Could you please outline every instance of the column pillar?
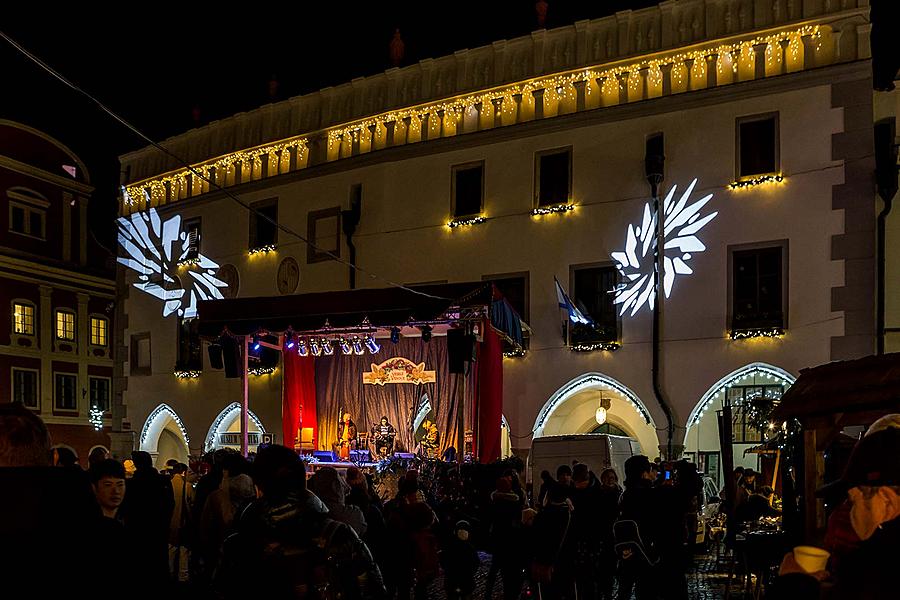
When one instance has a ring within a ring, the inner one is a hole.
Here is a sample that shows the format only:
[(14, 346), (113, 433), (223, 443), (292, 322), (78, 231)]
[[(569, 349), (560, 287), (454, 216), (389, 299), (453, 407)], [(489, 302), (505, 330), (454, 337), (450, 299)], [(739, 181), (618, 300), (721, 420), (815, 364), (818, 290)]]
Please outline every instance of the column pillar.
[(350, 134), (351, 136), (351, 156), (357, 156), (360, 152), (360, 143), (361, 131), (357, 130)]
[(754, 56), (754, 79), (763, 79), (766, 75), (766, 52), (768, 45), (767, 43), (753, 44)]
[(691, 58), (687, 58), (684, 62), (687, 72), (687, 90), (690, 91), (693, 89), (691, 78), (692, 74), (692, 68), (696, 59)]
[(420, 123), (420, 138), (423, 142), (429, 139), (430, 115), (431, 113), (426, 113), (423, 115), (419, 115)]
[(402, 118), (402, 121), (404, 125), (405, 131), (405, 138), (403, 142), (405, 144), (409, 144), (409, 138), (411, 122), (411, 117), (407, 116)]
[(630, 73), (626, 71), (626, 72), (617, 73), (616, 77), (618, 81), (619, 91), (619, 104), (627, 104), (629, 100), (628, 97), (628, 85)]
[(586, 80), (580, 80), (572, 82), (576, 92), (576, 111), (581, 111), (585, 110), (586, 106), (586, 100), (585, 89), (587, 82)]
[(79, 264), (84, 267), (88, 261), (87, 250), (87, 231), (88, 209), (88, 198), (79, 195), (77, 204), (79, 211)]
[(543, 98), (546, 91), (542, 88), (538, 88), (531, 91), (534, 98), (534, 116), (535, 120), (543, 119), (544, 115), (544, 109)]
[(639, 70), (639, 74), (641, 79), (641, 97), (644, 101), (649, 98), (648, 80), (648, 75), (649, 67), (643, 67)]
[(474, 106), (476, 113), (476, 125), (475, 130), (480, 132), (481, 128), (481, 121), (483, 106), (483, 102), (480, 101), (476, 103), (475, 102)]
[(706, 56), (707, 66), (707, 88), (713, 88), (717, 86), (717, 69), (718, 53), (713, 53)]
[(783, 75), (788, 73), (788, 56), (787, 51), (790, 44), (790, 39), (780, 39), (779, 43), (781, 59), (781, 74)]
[(516, 106), (516, 112), (514, 122), (519, 123), (523, 122), (521, 110), (521, 106), (523, 97), (521, 93), (517, 93), (512, 96)]
[(369, 147), (370, 153), (374, 148), (375, 142), (375, 138), (377, 127), (375, 124), (371, 124), (366, 127), (370, 134), (369, 139), (370, 140)]
[(669, 95), (672, 93), (671, 76), (673, 66), (670, 62), (669, 64), (664, 64), (660, 67), (662, 74), (662, 95)]
[(497, 98), (491, 98), (491, 103), (493, 107), (493, 127), (500, 127), (502, 124), (502, 107), (503, 97)]
[(801, 37), (804, 49), (803, 66), (804, 70), (813, 68), (815, 65), (815, 42), (812, 36), (808, 34)]
[[(89, 348), (90, 336), (88, 304), (90, 295), (84, 293), (77, 293), (76, 332), (76, 341), (77, 355), (84, 358), (89, 357)], [(78, 360), (78, 378), (76, 390), (76, 405), (80, 415), (89, 415), (89, 394), (88, 368), (86, 360)], [(88, 394), (81, 394), (82, 390), (88, 391)]]
[(443, 109), (438, 109), (437, 114), (439, 121), (439, 132), (438, 137), (441, 138), (445, 136), (445, 130), (444, 117), (447, 112)]
[(390, 147), (394, 145), (394, 137), (395, 127), (396, 121), (390, 121), (385, 123), (386, 128), (387, 132), (386, 137), (386, 147)]

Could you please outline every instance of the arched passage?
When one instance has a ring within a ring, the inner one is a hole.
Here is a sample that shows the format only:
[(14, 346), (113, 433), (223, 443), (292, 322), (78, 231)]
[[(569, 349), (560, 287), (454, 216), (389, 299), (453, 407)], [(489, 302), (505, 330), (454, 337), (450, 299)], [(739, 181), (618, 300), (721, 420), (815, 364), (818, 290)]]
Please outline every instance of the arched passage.
[(181, 420), (171, 407), (163, 403), (151, 412), (142, 428), (140, 440), (140, 449), (148, 452), (153, 456), (156, 467), (160, 468), (164, 467), (167, 460), (174, 459), (184, 463), (188, 462), (189, 452), (189, 437)]
[(634, 392), (613, 378), (595, 372), (581, 375), (562, 386), (552, 395), (539, 412), (533, 428), (533, 437), (586, 433), (592, 432), (598, 425), (595, 414), (602, 400), (609, 400), (606, 421), (639, 442), (643, 452), (652, 458), (658, 455), (658, 440), (655, 424), (647, 408)]
[(748, 408), (758, 399), (777, 402), (785, 391), (794, 383), (795, 379), (789, 372), (769, 364), (756, 362), (744, 366), (723, 377), (706, 391), (690, 414), (684, 440), (686, 454), (697, 463), (700, 470), (714, 478), (720, 485), (724, 482), (720, 463), (721, 457), (717, 413), (722, 409), (723, 401), (728, 398), (732, 407), (733, 449), (734, 465), (758, 469), (759, 463), (757, 454), (745, 454), (745, 450), (761, 443), (765, 438), (766, 431), (761, 431), (751, 426), (747, 418)]
[[(204, 450), (209, 451), (221, 448), (231, 448), (239, 450), (241, 446), (240, 433), (240, 425), (241, 407), (238, 402), (234, 402), (223, 409), (214, 420), (208, 431), (204, 445)], [(249, 439), (248, 451), (255, 453), (263, 435), (266, 431), (261, 421), (253, 412), (249, 411), (248, 429)]]

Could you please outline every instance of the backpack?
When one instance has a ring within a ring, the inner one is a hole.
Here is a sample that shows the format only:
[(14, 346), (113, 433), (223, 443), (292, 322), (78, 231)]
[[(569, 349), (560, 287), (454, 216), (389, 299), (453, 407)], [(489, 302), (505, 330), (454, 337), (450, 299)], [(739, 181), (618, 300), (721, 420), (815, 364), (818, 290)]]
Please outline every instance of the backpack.
[(639, 563), (655, 567), (660, 558), (646, 546), (642, 540), (637, 522), (625, 519), (616, 521), (613, 525), (613, 531), (615, 542), (614, 549), (619, 560), (634, 563)]

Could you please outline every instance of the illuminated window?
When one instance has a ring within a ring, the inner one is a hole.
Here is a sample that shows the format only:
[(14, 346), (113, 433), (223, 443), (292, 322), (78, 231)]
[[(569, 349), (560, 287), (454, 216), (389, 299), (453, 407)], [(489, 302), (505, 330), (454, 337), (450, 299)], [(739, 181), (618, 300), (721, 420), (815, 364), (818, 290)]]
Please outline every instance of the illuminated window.
[(105, 413), (110, 412), (110, 379), (102, 377), (90, 377), (90, 407), (102, 409)]
[(274, 198), (254, 203), (251, 206), (253, 210), (250, 214), (249, 249), (256, 249), (277, 244), (278, 202), (277, 198)]
[(35, 335), (35, 320), (34, 313), (35, 309), (33, 305), (21, 303), (14, 303), (13, 307), (14, 321), (14, 333), (20, 335)]
[(38, 392), (39, 373), (37, 370), (12, 368), (12, 375), (13, 384), (12, 397), (12, 401), (21, 403), (26, 407), (33, 409), (39, 409)]
[(737, 123), (737, 155), (736, 159), (738, 174), (738, 179), (767, 174), (777, 174), (779, 170), (779, 138), (778, 113), (738, 118)]
[(571, 299), (582, 313), (593, 321), (593, 325), (577, 324), (567, 320), (569, 331), (569, 343), (573, 345), (597, 342), (613, 342), (619, 339), (619, 325), (618, 312), (614, 303), (615, 294), (613, 293), (618, 284), (618, 273), (615, 266), (599, 265), (572, 266), (570, 274), (571, 281), (570, 288), (572, 292)]
[(536, 155), (535, 176), (535, 185), (536, 207), (542, 207), (564, 205), (570, 203), (572, 179), (571, 159), (572, 155), (571, 148), (541, 152)]
[(62, 340), (75, 341), (75, 314), (68, 311), (58, 310), (56, 313), (56, 335), (57, 339)]
[(480, 215), (483, 209), (484, 175), (484, 166), (482, 162), (473, 164), (453, 166), (451, 180), (453, 204), (452, 213), (454, 218), (470, 217)]
[(101, 317), (91, 317), (91, 344), (97, 346), (107, 346), (108, 342), (108, 319)]
[(76, 394), (77, 380), (77, 376), (73, 374), (67, 374), (57, 373), (55, 376), (55, 385), (54, 408), (61, 410), (77, 410), (77, 399)]

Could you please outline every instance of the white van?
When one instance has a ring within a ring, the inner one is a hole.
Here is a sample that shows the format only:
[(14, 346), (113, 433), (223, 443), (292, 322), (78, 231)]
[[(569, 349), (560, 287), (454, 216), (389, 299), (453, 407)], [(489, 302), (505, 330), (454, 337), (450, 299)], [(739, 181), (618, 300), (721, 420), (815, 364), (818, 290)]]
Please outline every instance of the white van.
[(543, 470), (548, 470), (555, 480), (557, 467), (564, 464), (571, 466), (573, 461), (584, 463), (599, 477), (602, 470), (609, 467), (615, 469), (620, 481), (624, 480), (624, 462), (632, 456), (642, 454), (640, 443), (629, 437), (606, 434), (577, 434), (573, 435), (547, 436), (534, 439), (528, 458), (529, 467), (527, 471), (536, 492), (540, 484), (540, 475)]

